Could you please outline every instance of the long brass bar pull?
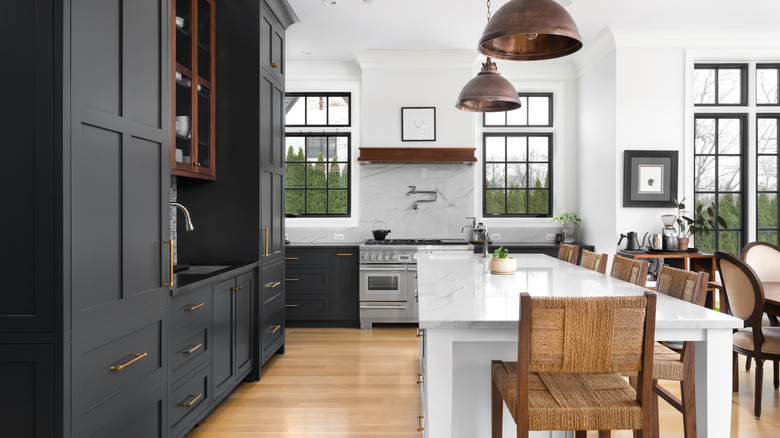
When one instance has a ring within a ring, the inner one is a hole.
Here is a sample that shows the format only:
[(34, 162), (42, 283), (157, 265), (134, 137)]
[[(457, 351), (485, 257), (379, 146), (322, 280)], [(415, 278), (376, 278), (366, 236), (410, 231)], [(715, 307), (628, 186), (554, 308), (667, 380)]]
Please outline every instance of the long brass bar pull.
[(111, 366), (109, 370), (115, 371), (119, 371), (129, 366), (142, 359), (143, 358), (147, 357), (147, 353), (141, 353), (139, 354), (135, 354), (134, 358), (127, 362), (123, 364), (115, 366)]
[(285, 260), (299, 260), (299, 257), (285, 257)]
[(280, 282), (273, 282), (275, 283), (270, 283), (267, 285), (265, 286), (268, 288), (274, 288), (280, 285), (282, 283)]
[(340, 256), (351, 256), (354, 254), (350, 253), (338, 253), (335, 255)]
[(265, 332), (268, 333), (273, 334), (277, 332), (281, 327), (280, 325), (274, 325), (276, 326), (272, 326), (272, 330), (269, 328), (270, 329)]
[(168, 283), (164, 283), (163, 286), (173, 286), (173, 241), (171, 240), (164, 240), (163, 243), (169, 244), (169, 281)]
[(423, 424), (424, 417), (422, 416), (417, 416), (417, 431), (423, 431), (424, 429), (424, 422)]
[(199, 344), (193, 344), (191, 349), (186, 350), (182, 351), (182, 354), (186, 354), (187, 355), (191, 354), (197, 350), (202, 347), (203, 344), (201, 343)]
[(188, 408), (193, 406), (198, 400), (202, 398), (203, 394), (196, 394), (198, 395), (193, 394), (192, 397), (195, 397), (188, 403), (184, 403), (179, 406), (183, 407), (187, 407)]
[(293, 308), (298, 307), (301, 305), (299, 304), (285, 304), (285, 307), (288, 308)]
[(286, 278), (285, 281), (288, 282), (296, 282), (300, 280), (297, 278)]
[(192, 311), (204, 306), (205, 304), (205, 302), (200, 302), (187, 307), (186, 308), (185, 306), (184, 311)]
[(264, 246), (264, 253), (262, 257), (267, 257), (269, 256), (268, 247), (269, 249), (269, 244), (268, 237), (269, 229), (267, 228), (261, 228), (264, 232), (265, 245)]

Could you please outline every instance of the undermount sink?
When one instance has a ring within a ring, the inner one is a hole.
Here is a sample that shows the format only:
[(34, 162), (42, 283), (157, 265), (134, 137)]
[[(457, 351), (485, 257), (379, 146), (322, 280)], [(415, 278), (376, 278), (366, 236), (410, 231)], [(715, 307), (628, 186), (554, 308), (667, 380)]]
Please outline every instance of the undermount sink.
[(196, 274), (200, 275), (207, 274), (228, 268), (231, 266), (219, 265), (197, 265), (195, 266), (190, 266), (186, 269), (177, 272), (178, 275), (192, 275)]

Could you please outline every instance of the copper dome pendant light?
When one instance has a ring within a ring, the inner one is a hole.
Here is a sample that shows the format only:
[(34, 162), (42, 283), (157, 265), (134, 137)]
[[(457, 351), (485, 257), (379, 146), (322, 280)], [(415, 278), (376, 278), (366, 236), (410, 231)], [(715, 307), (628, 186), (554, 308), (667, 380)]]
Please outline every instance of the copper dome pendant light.
[(568, 12), (559, 4), (553, 0), (512, 0), (497, 11), (487, 25), (479, 42), (478, 50), (481, 54), (497, 59), (520, 61), (553, 59), (571, 54), (582, 48), (582, 38), (574, 21)]
[[(521, 107), (521, 102), (513, 85), (499, 74), (495, 63), (488, 57), (480, 72), (465, 85), (461, 91), (455, 106), (458, 109), (471, 112), (487, 112), (510, 111)], [(487, 0), (487, 14), (488, 24), (490, 21), (490, 0)]]

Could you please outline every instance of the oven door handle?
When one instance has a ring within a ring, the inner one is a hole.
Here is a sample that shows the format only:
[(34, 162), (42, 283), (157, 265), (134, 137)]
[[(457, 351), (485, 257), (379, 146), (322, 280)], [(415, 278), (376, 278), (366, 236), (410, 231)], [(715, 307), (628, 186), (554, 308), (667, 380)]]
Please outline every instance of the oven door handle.
[(387, 265), (379, 267), (360, 266), (359, 270), (362, 271), (406, 271), (406, 265)]
[(406, 309), (406, 304), (404, 303), (405, 304), (394, 305), (396, 306), (390, 305), (378, 305), (374, 306), (370, 305), (360, 305), (361, 310), (362, 309), (395, 309), (402, 310)]

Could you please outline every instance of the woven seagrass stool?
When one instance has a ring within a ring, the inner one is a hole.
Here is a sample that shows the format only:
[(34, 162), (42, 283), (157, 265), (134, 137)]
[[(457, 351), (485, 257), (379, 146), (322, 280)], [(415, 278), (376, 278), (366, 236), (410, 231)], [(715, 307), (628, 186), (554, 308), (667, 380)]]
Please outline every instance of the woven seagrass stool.
[(648, 260), (636, 260), (623, 257), (616, 254), (614, 257), (611, 273), (611, 277), (635, 284), (642, 287), (645, 287), (649, 265)]
[[(589, 430), (605, 431), (601, 436), (609, 435), (609, 431), (619, 429), (638, 429), (649, 438), (652, 426), (651, 397), (652, 357), (655, 322), (656, 295), (648, 290), (644, 295), (612, 297), (532, 297), (526, 293), (520, 293), (520, 318), (518, 332), (518, 362), (507, 362), (495, 360), (491, 362), (491, 426), (493, 438), (502, 437), (503, 403), (507, 406), (516, 424), (518, 437), (528, 437), (529, 430), (575, 430), (580, 438)], [(627, 383), (620, 372), (638, 372), (639, 385), (636, 391)]]
[(590, 270), (605, 274), (608, 261), (608, 255), (595, 253), (587, 250), (583, 250), (579, 266), (583, 267)]
[(579, 253), (579, 245), (570, 245), (562, 243), (561, 242), (557, 259), (564, 261), (574, 264), (576, 264)]

